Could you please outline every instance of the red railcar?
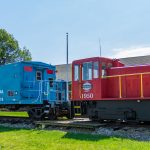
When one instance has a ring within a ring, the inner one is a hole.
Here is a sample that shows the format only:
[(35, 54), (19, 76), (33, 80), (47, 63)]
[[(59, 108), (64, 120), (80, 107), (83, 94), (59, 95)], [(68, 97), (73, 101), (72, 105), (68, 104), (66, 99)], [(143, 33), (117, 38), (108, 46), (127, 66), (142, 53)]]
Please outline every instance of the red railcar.
[(111, 119), (129, 120), (150, 121), (150, 65), (132, 66), (126, 66), (116, 59), (112, 59), (100, 57), (96, 57), (90, 58), (85, 59), (77, 60), (72, 63), (72, 103), (74, 103), (75, 113), (76, 115), (80, 115), (80, 109), (82, 110), (81, 114), (87, 113), (90, 118), (94, 120), (94, 119), (99, 120), (113, 120)]

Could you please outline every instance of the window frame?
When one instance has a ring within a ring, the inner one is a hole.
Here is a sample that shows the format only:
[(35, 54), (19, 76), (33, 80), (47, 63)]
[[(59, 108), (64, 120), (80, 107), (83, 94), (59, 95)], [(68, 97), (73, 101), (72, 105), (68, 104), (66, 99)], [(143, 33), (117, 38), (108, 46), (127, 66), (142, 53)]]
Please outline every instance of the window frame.
[[(88, 61), (90, 62), (84, 62), (82, 65), (82, 80), (84, 81), (88, 80), (92, 80), (93, 78), (93, 61)], [(84, 69), (84, 65), (87, 64), (86, 68), (86, 72), (87, 70), (88, 75), (84, 76), (85, 70)], [(89, 64), (91, 64), (91, 68), (90, 69)]]
[[(80, 75), (80, 68), (78, 64), (75, 64), (74, 67), (74, 78), (73, 80), (75, 81), (79, 81)], [(77, 66), (77, 69), (75, 69), (76, 68)]]
[(106, 71), (107, 67), (107, 63), (106, 62), (102, 62), (101, 71), (102, 71), (101, 74), (102, 78), (103, 77), (107, 76)]
[[(36, 79), (37, 81), (41, 81), (42, 79), (42, 71), (36, 71)], [(40, 76), (38, 76), (38, 73), (40, 73)], [(38, 79), (38, 77), (41, 77), (41, 79)]]
[[(94, 61), (93, 64), (93, 79), (98, 79), (100, 74), (99, 69), (99, 61)], [(96, 63), (97, 66), (95, 66)], [(96, 69), (97, 73), (95, 71)], [(98, 68), (95, 68), (96, 67)]]

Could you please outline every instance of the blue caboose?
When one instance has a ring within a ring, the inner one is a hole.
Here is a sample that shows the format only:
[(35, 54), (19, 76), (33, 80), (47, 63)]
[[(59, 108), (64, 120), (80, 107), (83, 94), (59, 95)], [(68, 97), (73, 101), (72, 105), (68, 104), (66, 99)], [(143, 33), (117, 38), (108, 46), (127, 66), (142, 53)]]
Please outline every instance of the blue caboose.
[(56, 70), (55, 66), (40, 62), (35, 62), (31, 61), (33, 62), (21, 62), (10, 64), (5, 65), (0, 67), (0, 104), (3, 108), (4, 106), (8, 108), (15, 109), (22, 107), (28, 107), (28, 113), (30, 117), (35, 118), (43, 118), (47, 117), (51, 118), (56, 117), (62, 115), (67, 115), (69, 112), (68, 103), (66, 100), (66, 82), (64, 81), (56, 81)]

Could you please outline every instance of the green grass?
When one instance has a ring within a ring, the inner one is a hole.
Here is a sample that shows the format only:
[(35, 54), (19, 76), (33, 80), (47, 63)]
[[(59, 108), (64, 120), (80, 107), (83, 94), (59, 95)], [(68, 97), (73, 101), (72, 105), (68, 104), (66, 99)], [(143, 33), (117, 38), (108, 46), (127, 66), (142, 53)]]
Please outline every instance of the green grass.
[(4, 127), (0, 127), (0, 143), (2, 150), (39, 150), (90, 150), (149, 150), (150, 148), (150, 142), (141, 142), (128, 139), (124, 139), (115, 137), (110, 137), (94, 135), (86, 134), (78, 134), (59, 131), (34, 130), (18, 129), (8, 128)]
[(28, 116), (27, 112), (12, 112), (0, 111), (0, 116), (16, 116), (20, 117), (18, 116), (23, 117), (28, 117)]

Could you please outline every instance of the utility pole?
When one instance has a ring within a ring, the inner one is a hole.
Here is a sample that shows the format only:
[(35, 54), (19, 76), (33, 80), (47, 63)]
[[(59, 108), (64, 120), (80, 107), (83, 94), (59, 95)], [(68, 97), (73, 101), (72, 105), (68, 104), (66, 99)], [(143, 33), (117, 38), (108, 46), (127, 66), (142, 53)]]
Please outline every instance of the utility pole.
[(69, 98), (69, 94), (68, 91), (69, 93), (68, 88), (68, 81), (69, 83), (68, 75), (69, 77), (68, 73), (69, 69), (68, 60), (68, 33), (66, 33), (66, 79), (67, 85), (66, 83), (66, 88), (67, 96), (66, 94), (67, 98), (66, 96), (68, 102)]

